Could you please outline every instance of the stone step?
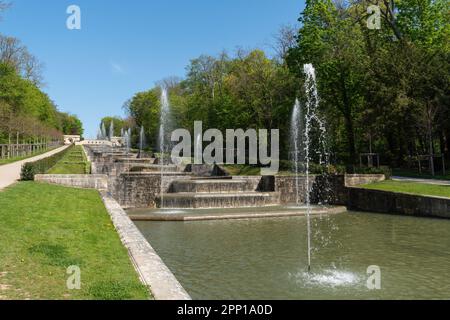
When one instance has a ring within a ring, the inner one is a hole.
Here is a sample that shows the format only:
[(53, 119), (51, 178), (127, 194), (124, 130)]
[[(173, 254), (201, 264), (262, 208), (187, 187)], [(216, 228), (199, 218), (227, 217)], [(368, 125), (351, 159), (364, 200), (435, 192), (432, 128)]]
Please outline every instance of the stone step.
[(163, 201), (161, 201), (161, 197), (157, 197), (156, 201), (158, 207), (177, 209), (187, 208), (191, 209), (202, 208), (234, 208), (257, 207), (279, 205), (280, 203), (280, 194), (275, 192), (240, 192), (238, 193), (171, 193), (163, 195)]
[(179, 170), (177, 166), (175, 165), (163, 165), (163, 166), (155, 164), (140, 164), (142, 165), (137, 165), (132, 167), (130, 170), (132, 172), (147, 172), (158, 173), (162, 171), (165, 172), (178, 172)]
[(116, 162), (127, 163), (138, 166), (143, 165), (151, 165), (155, 164), (155, 158), (118, 158), (115, 160)]
[(196, 193), (226, 193), (249, 192), (254, 191), (253, 186), (244, 180), (237, 180), (225, 179), (221, 180), (217, 179), (201, 179), (197, 180), (180, 180), (172, 182), (172, 193), (187, 193), (191, 192)]

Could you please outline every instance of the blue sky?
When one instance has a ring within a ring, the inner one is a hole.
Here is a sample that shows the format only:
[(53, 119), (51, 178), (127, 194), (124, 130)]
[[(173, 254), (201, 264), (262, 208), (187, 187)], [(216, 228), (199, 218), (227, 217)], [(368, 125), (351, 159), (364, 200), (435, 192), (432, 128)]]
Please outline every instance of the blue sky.
[[(304, 6), (303, 0), (131, 0), (127, 1), (105, 0), (41, 0), (37, 1), (23, 0), (9, 0), (14, 4), (3, 16), (0, 26), (0, 33), (19, 38), (45, 65), (44, 76), (46, 84), (44, 89), (56, 103), (61, 111), (77, 114), (84, 124), (86, 137), (95, 137), (100, 119), (106, 115), (123, 116), (122, 104), (136, 93), (153, 87), (156, 81), (172, 75), (183, 77), (188, 62), (202, 54), (215, 55), (224, 49), (231, 53), (238, 47), (249, 48), (260, 47), (269, 51), (273, 36), (282, 24), (295, 24)], [(66, 26), (66, 8), (71, 4), (79, 5), (82, 13), (82, 30), (68, 30)]]

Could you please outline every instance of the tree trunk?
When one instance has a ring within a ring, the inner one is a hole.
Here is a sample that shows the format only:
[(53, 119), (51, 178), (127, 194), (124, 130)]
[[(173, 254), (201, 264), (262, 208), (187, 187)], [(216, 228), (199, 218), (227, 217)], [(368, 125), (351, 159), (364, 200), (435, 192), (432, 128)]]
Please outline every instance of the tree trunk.
[(354, 135), (354, 127), (352, 115), (350, 102), (347, 93), (344, 74), (341, 72), (340, 78), (340, 82), (341, 90), (343, 101), (343, 110), (342, 110), (345, 122), (346, 134), (347, 136), (348, 150), (352, 165), (356, 160), (355, 136)]
[(433, 141), (432, 132), (431, 121), (429, 120), (428, 119), (427, 126), (428, 141), (429, 147), (430, 166), (430, 171), (432, 176), (435, 176), (434, 162), (433, 153)]
[(355, 141), (354, 130), (354, 126), (352, 117), (347, 114), (348, 115), (344, 115), (345, 121), (345, 126), (347, 135), (348, 151), (351, 159), (351, 163), (355, 163), (356, 155)]

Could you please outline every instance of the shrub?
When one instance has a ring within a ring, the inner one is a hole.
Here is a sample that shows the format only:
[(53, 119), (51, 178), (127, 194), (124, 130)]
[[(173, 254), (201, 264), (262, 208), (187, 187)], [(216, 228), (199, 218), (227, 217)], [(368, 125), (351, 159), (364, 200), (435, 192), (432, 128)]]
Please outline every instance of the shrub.
[(65, 154), (73, 148), (72, 146), (62, 151), (51, 156), (34, 162), (30, 162), (26, 163), (22, 166), (21, 177), (21, 181), (33, 181), (36, 174), (44, 174), (50, 169), (59, 161), (63, 158)]

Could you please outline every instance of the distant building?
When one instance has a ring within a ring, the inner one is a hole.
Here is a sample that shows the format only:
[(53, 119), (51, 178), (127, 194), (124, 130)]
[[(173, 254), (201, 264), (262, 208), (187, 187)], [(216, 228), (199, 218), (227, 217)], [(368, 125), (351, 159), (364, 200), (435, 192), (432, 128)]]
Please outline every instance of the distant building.
[(123, 147), (124, 145), (124, 138), (122, 137), (112, 137), (111, 141), (113, 145), (113, 146), (118, 147)]
[(110, 141), (106, 140), (98, 140), (92, 139), (94, 140), (84, 140), (80, 142), (77, 142), (76, 145), (98, 145), (109, 146), (113, 146), (113, 145)]
[(81, 136), (79, 135), (64, 135), (64, 144), (67, 145), (68, 145), (82, 141), (81, 140)]

